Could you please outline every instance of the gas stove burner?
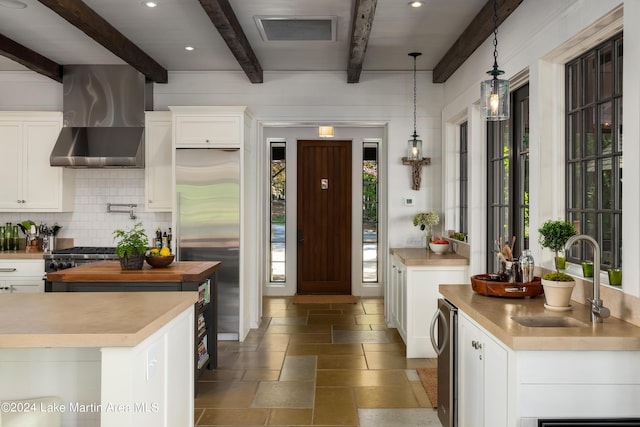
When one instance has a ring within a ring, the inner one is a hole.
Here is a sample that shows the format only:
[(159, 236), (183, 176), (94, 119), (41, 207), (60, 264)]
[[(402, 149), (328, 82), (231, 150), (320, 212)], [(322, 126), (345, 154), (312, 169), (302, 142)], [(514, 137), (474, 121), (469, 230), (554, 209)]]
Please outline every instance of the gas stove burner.
[(73, 248), (62, 249), (58, 249), (51, 251), (55, 255), (91, 255), (95, 254), (102, 255), (111, 255), (115, 253), (115, 247), (71, 247)]

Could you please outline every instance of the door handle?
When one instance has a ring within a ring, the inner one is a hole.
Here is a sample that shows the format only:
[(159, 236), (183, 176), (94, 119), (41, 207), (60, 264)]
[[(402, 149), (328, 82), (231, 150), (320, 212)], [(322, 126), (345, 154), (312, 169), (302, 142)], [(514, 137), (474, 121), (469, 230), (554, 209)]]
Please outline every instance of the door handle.
[[(437, 355), (441, 355), (449, 339), (449, 327), (446, 321), (447, 320), (443, 312), (438, 308), (431, 321), (430, 330), (430, 337), (432, 345), (437, 354)], [(438, 345), (436, 341), (436, 333), (435, 329), (439, 318), (442, 323), (443, 327), (443, 341)]]
[(304, 239), (303, 240), (303, 235), (302, 230), (298, 229), (297, 232), (297, 244), (298, 246), (302, 246)]

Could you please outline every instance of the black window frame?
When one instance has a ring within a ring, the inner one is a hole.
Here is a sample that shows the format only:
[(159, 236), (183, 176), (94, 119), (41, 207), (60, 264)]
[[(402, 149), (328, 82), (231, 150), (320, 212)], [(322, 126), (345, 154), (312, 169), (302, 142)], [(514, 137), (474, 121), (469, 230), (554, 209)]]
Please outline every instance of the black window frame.
[[(529, 205), (528, 194), (529, 172), (528, 166), (529, 150), (528, 126), (529, 120), (528, 108), (529, 88), (528, 83), (511, 92), (511, 104), (510, 119), (505, 121), (487, 122), (487, 236), (487, 271), (499, 272), (499, 267), (497, 255), (499, 251), (499, 238), (511, 245), (512, 235), (517, 237), (512, 251), (515, 258), (524, 250), (529, 248), (528, 229), (528, 219)], [(526, 115), (526, 121), (516, 120)]]
[[(566, 218), (574, 224), (579, 234), (591, 235), (599, 244), (601, 249), (601, 269), (621, 267), (622, 253), (622, 164), (623, 160), (622, 131), (622, 88), (623, 34), (619, 33), (585, 52), (565, 64), (566, 102), (565, 117), (566, 121), (565, 152)], [(592, 260), (592, 248), (584, 242), (574, 246), (566, 255), (569, 262), (579, 264), (583, 261)], [(610, 69), (606, 65), (606, 56), (610, 54)]]

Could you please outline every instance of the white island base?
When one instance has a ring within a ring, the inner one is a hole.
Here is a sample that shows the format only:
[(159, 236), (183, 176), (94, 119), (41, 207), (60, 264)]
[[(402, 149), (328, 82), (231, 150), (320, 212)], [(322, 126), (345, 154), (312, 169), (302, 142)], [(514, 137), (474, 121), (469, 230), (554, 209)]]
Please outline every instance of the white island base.
[[(42, 314), (26, 320), (21, 328), (15, 319), (0, 327), (0, 403), (0, 425), (39, 425), (53, 427), (59, 419), (64, 427), (184, 426), (193, 425), (194, 373), (194, 307), (198, 294), (189, 292), (164, 292), (160, 293), (79, 293), (42, 294), (39, 301), (10, 301), (24, 304), (22, 311), (27, 317), (36, 307)], [(32, 401), (39, 397), (56, 397), (61, 400)], [(7, 308), (8, 301), (0, 298), (0, 312)], [(58, 320), (44, 325), (48, 317), (57, 315)], [(39, 418), (42, 424), (30, 424)], [(20, 330), (9, 333), (11, 326)], [(24, 422), (17, 422), (17, 417), (24, 417)], [(101, 306), (101, 311), (90, 311)], [(0, 316), (5, 320), (6, 310)], [(67, 330), (62, 326), (68, 320)]]

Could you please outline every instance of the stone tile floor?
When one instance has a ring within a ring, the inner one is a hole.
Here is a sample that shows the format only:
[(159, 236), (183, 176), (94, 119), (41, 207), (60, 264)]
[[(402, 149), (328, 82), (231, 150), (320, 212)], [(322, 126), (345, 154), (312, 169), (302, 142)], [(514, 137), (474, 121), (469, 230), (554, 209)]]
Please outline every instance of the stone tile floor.
[(435, 367), (435, 359), (406, 359), (404, 345), (397, 331), (385, 327), (383, 300), (379, 298), (363, 298), (356, 304), (293, 304), (291, 297), (266, 297), (263, 302), (263, 321), (259, 330), (252, 330), (244, 342), (220, 342), (218, 368), (203, 375), (199, 384), (199, 394), (195, 400), (195, 426), (355, 426), (372, 427), (427, 426), (441, 427), (435, 413), (415, 371), (416, 367)]

